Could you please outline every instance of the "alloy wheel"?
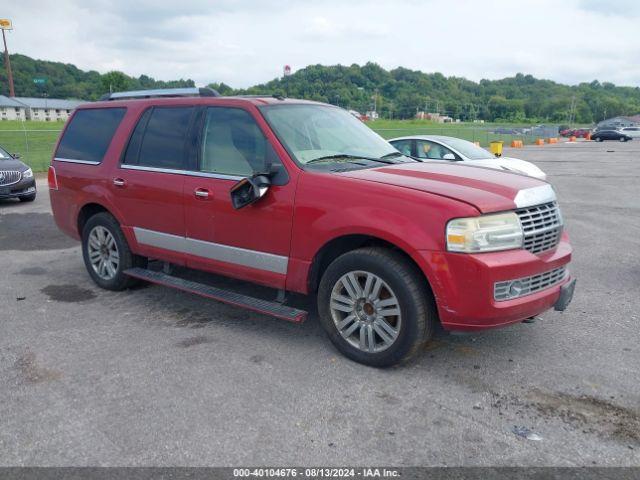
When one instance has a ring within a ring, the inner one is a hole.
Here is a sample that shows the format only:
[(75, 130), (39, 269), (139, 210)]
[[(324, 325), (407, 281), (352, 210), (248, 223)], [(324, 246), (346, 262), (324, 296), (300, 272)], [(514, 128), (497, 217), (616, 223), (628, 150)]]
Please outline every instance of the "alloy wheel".
[(362, 271), (351, 271), (342, 276), (335, 284), (332, 290), (330, 300), (330, 310), (333, 321), (340, 335), (353, 346), (364, 352), (375, 353), (388, 349), (397, 339), (400, 332), (402, 319), (400, 306), (398, 298), (388, 284), (378, 276), (370, 272)]
[(114, 278), (118, 269), (120, 259), (117, 244), (113, 235), (105, 227), (98, 225), (91, 230), (88, 237), (87, 248), (90, 263), (95, 273), (103, 280), (110, 280)]

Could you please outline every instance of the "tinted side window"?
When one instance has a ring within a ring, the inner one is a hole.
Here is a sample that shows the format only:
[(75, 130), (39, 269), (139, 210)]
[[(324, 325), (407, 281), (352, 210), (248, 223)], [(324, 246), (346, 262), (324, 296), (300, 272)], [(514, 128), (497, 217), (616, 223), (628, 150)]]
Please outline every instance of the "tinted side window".
[(151, 109), (144, 112), (137, 124), (129, 141), (123, 161), (124, 164), (129, 164), (133, 165), (137, 163), (143, 136), (151, 113)]
[(237, 108), (212, 107), (207, 109), (204, 124), (200, 166), (200, 170), (204, 172), (217, 173), (232, 175), (249, 176), (256, 172), (264, 171), (268, 156), (273, 161), (273, 157), (267, 153), (270, 148), (267, 140), (253, 118), (248, 112)]
[(55, 157), (67, 159), (88, 161), (101, 163), (115, 132), (125, 114), (126, 108), (103, 108), (101, 109), (78, 110), (67, 127), (56, 152)]
[[(132, 149), (131, 153), (127, 152), (125, 159), (125, 163), (133, 162), (135, 151), (137, 147), (136, 142), (140, 142), (136, 165), (181, 170), (186, 168), (186, 154), (185, 143), (194, 107), (155, 107), (150, 111), (145, 129), (143, 125), (146, 114), (141, 118), (131, 139), (128, 149)], [(136, 133), (140, 127), (140, 134)]]

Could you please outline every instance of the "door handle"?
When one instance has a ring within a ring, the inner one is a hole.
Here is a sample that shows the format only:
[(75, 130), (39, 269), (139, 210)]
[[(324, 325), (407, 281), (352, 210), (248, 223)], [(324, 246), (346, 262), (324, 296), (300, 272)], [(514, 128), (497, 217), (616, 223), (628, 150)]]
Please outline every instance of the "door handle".
[(194, 194), (197, 198), (202, 199), (208, 199), (209, 197), (209, 190), (202, 188), (197, 188), (196, 190), (195, 188)]
[(118, 187), (124, 187), (125, 185), (125, 180), (121, 178), (114, 178), (113, 180), (113, 184)]

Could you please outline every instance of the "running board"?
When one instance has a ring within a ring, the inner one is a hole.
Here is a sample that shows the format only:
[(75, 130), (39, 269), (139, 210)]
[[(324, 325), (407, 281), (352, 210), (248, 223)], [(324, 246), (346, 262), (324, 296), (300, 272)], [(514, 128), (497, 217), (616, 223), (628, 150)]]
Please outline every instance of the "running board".
[(173, 288), (198, 295), (228, 304), (296, 323), (301, 323), (307, 318), (307, 312), (275, 302), (244, 295), (228, 290), (221, 289), (204, 284), (187, 280), (160, 272), (141, 268), (133, 268), (123, 271), (126, 275), (156, 284)]

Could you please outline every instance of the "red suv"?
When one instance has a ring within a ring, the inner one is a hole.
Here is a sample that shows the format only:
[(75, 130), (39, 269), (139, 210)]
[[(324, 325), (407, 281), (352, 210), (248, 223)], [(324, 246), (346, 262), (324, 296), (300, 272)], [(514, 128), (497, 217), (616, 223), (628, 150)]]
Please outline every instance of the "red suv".
[[(349, 113), (331, 105), (279, 97), (221, 97), (206, 88), (161, 91), (123, 92), (77, 109), (62, 132), (49, 172), (51, 204), (58, 227), (82, 243), (85, 264), (92, 279), (103, 288), (120, 291), (139, 279), (159, 283), (293, 321), (303, 321), (307, 312), (285, 305), (285, 291), (316, 295), (320, 320), (334, 345), (349, 358), (374, 366), (388, 366), (409, 358), (431, 337), (438, 321), (447, 330), (480, 330), (523, 321), (549, 309), (564, 310), (572, 298), (575, 282), (567, 268), (572, 252), (552, 185), (528, 176), (442, 161), (421, 161), (406, 157)], [(191, 280), (178, 273), (191, 269), (206, 271), (278, 289), (276, 300), (259, 299)]]

